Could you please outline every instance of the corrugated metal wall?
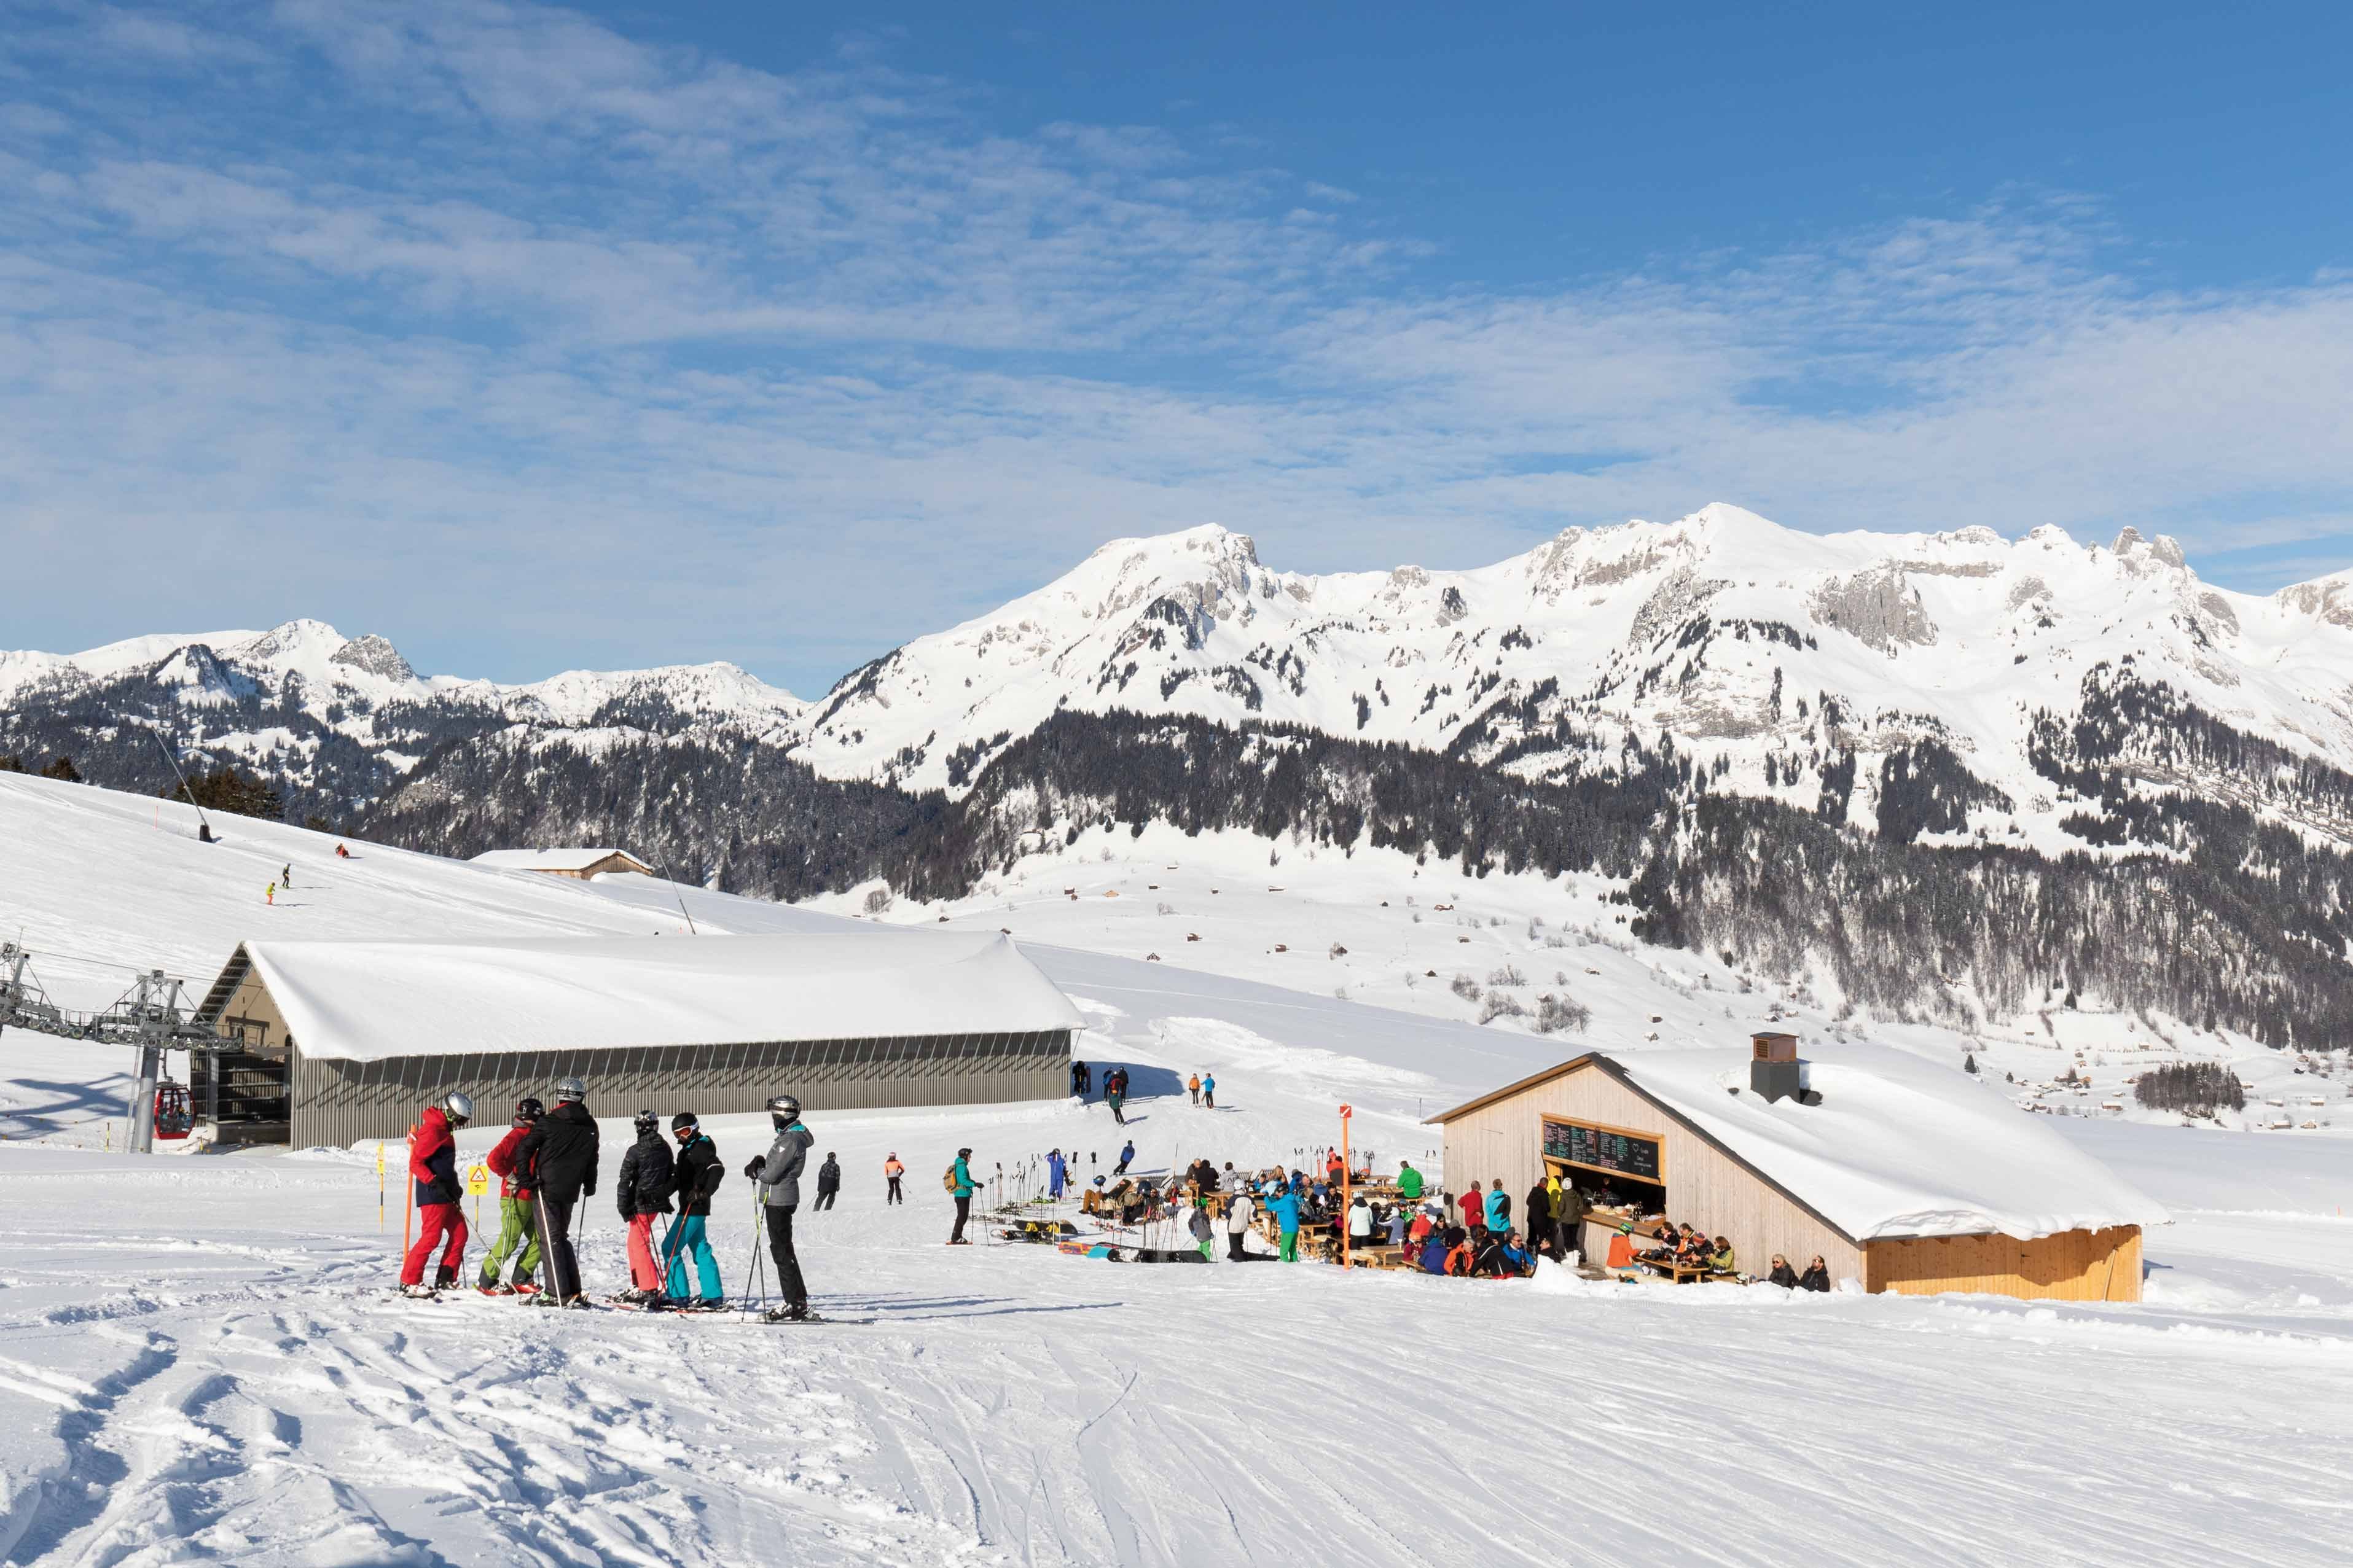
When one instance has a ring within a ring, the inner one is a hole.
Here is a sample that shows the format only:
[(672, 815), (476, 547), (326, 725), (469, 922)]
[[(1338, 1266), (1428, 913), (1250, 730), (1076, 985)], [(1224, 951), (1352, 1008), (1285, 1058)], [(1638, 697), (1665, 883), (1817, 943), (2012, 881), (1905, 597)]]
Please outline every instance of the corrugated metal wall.
[(615, 1117), (650, 1108), (665, 1118), (682, 1110), (702, 1115), (760, 1110), (774, 1093), (792, 1093), (811, 1111), (1056, 1099), (1069, 1093), (1070, 1030), (704, 1046), (415, 1056), (368, 1062), (313, 1058), (293, 1051), (291, 1146), (336, 1146), (405, 1135), (432, 1095), (459, 1089), (475, 1098), (479, 1125), (502, 1125), (518, 1100), (533, 1094), (552, 1104), (555, 1081), (575, 1075), (586, 1081), (591, 1113)]

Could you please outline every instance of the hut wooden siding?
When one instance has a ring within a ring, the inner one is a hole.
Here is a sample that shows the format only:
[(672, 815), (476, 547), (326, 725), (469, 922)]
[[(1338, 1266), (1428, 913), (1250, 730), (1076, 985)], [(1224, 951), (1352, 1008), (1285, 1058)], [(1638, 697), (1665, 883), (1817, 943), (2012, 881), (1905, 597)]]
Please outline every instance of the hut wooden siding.
[(1471, 1181), (1504, 1180), (1515, 1205), (1547, 1170), (1542, 1152), (1542, 1121), (1547, 1117), (1620, 1128), (1661, 1140), (1662, 1174), (1673, 1195), (1670, 1216), (1730, 1239), (1745, 1267), (1757, 1273), (1776, 1251), (1790, 1258), (1800, 1269), (1816, 1252), (1823, 1256), (1832, 1278), (1865, 1278), (1862, 1250), (1853, 1240), (1690, 1129), (1688, 1125), (1587, 1058), (1518, 1092), (1505, 1089), (1444, 1122), (1444, 1172), (1450, 1191), (1466, 1191)]
[(2142, 1256), (2140, 1226), (2122, 1226), (2094, 1231), (2076, 1230), (2027, 1241), (1999, 1234), (1938, 1237), (1880, 1238), (1866, 1244), (1863, 1282), (1868, 1290), (1926, 1295), (1946, 1291), (1980, 1292), (2030, 1299), (2133, 1301), (2141, 1300)]
[(607, 872), (634, 872), (650, 875), (650, 868), (624, 853), (617, 851), (586, 866), (577, 868), (550, 869), (549, 874), (585, 879)]
[[(1501, 1178), (1516, 1204), (1548, 1167), (1543, 1154), (1543, 1123), (1546, 1117), (1620, 1129), (1660, 1140), (1662, 1174), (1670, 1194), (1670, 1217), (1728, 1238), (1746, 1269), (1759, 1275), (1776, 1252), (1801, 1269), (1811, 1256), (1820, 1253), (1833, 1279), (1854, 1279), (1867, 1290), (1915, 1294), (1968, 1291), (2032, 1299), (2134, 1301), (2141, 1300), (2141, 1235), (2137, 1225), (2072, 1231), (2028, 1241), (1997, 1234), (1939, 1237), (1882, 1237), (1860, 1244), (1757, 1168), (1721, 1147), (1617, 1073), (1606, 1058), (1589, 1055), (1501, 1089), (1443, 1116), (1446, 1182), (1451, 1193)], [(1588, 1226), (1588, 1257), (1607, 1235), (1599, 1226)]]
[(520, 868), (543, 874), (584, 879), (607, 872), (633, 872), (650, 875), (652, 869), (625, 853), (616, 851), (583, 866), (560, 868), (553, 867), (531, 867)]

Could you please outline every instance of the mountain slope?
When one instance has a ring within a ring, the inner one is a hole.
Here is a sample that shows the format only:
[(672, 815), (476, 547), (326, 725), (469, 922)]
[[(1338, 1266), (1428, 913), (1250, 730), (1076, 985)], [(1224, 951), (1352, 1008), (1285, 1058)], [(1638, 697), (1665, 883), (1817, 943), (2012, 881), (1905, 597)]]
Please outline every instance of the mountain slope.
[[(1453, 752), (1539, 779), (1617, 771), (1626, 743), (1666, 737), (1707, 766), (1714, 788), (1816, 807), (1829, 795), (1841, 821), (1878, 828), (1877, 758), (1933, 742), (1987, 788), (1970, 824), (2060, 849), (2066, 804), (2031, 759), (2039, 723), (2068, 723), (2120, 669), (2283, 750), (2344, 767), (2353, 752), (2353, 586), (2327, 578), (2263, 599), (2203, 585), (2171, 541), (2125, 531), (2111, 548), (2078, 546), (2053, 528), (2010, 542), (1984, 528), (1936, 534), (1803, 535), (1725, 505), (1677, 521), (1567, 531), (1526, 554), (1478, 570), (1304, 575), (1267, 570), (1249, 539), (1212, 528), (1107, 545), (1063, 579), (964, 626), (908, 644), (849, 676), (812, 710), (798, 754), (823, 774), (965, 790), (991, 755), (1059, 710), (1166, 713), (1299, 723), (1329, 733)], [(2229, 774), (2192, 769), (2172, 781), (2183, 789), (2222, 789)], [(1841, 784), (1853, 756), (1864, 759), (1858, 787)], [(2349, 824), (2320, 817), (2310, 824), (2342, 837)]]

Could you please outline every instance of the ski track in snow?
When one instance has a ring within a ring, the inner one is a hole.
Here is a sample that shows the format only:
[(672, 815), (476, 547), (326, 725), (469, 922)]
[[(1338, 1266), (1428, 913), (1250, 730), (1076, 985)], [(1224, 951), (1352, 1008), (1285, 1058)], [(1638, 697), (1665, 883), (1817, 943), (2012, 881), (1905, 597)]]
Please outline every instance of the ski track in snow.
[[(176, 1162), (158, 1175), (119, 1157), (11, 1149), (0, 1169), (20, 1198), (4, 1229), (10, 1276), (0, 1294), (0, 1398), (10, 1456), (7, 1562), (47, 1563), (1498, 1563), (1584, 1560), (1705, 1563), (2335, 1562), (2353, 1478), (2346, 1412), (2353, 1407), (2353, 1226), (2286, 1286), (2247, 1277), (2133, 1308), (1593, 1286), (1556, 1274), (1530, 1288), (1342, 1273), (1313, 1265), (1145, 1268), (1006, 1246), (944, 1253), (939, 1200), (884, 1211), (855, 1178), (845, 1207), (802, 1221), (819, 1308), (877, 1321), (792, 1331), (733, 1321), (546, 1312), (468, 1295), (417, 1305), (385, 1293), (395, 1241), (374, 1231), (371, 1168), (260, 1154)], [(2197, 1247), (2151, 1246), (2163, 1279), (2195, 1272), (2204, 1249), (2282, 1240), (2233, 1216), (2190, 1226)], [(818, 1128), (856, 1173), (909, 1142), (906, 1123), (878, 1117)], [(593, 1201), (583, 1261), (593, 1285), (620, 1277), (617, 1227)], [(926, 1142), (1002, 1134), (996, 1111), (935, 1117)], [(744, 1277), (749, 1237), (723, 1202), (719, 1248), (731, 1289)], [(1146, 1101), (1158, 1148), (1210, 1113)], [(754, 1141), (750, 1119), (714, 1119), (723, 1148)], [(1104, 1130), (1101, 1110), (1064, 1111), (1071, 1136)]]

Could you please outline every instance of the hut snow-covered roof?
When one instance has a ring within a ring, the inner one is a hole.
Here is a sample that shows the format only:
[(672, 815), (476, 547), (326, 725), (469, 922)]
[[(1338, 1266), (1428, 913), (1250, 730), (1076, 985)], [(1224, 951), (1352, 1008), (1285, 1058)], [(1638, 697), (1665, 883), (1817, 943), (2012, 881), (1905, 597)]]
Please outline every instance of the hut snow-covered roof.
[(306, 1057), (364, 1061), (439, 1054), (840, 1039), (1053, 1031), (1083, 1027), (1082, 1016), (1008, 938), (997, 933), (869, 931), (845, 933), (331, 942), (251, 942), (244, 949)]
[(1431, 1119), (1439, 1123), (1588, 1065), (1607, 1071), (1861, 1243), (1873, 1238), (2000, 1234), (2027, 1239), (2116, 1226), (2168, 1224), (2163, 1208), (2048, 1125), (1966, 1074), (1896, 1049), (1860, 1044), (1815, 1043), (1804, 1051), (1814, 1105), (1789, 1097), (1769, 1102), (1749, 1088), (1749, 1053), (1724, 1048), (1645, 1050), (1581, 1057)]
[(607, 847), (491, 850), (473, 857), (470, 863), (494, 869), (522, 870), (554, 873), (580, 874), (617, 857), (644, 873), (653, 869), (627, 850)]

